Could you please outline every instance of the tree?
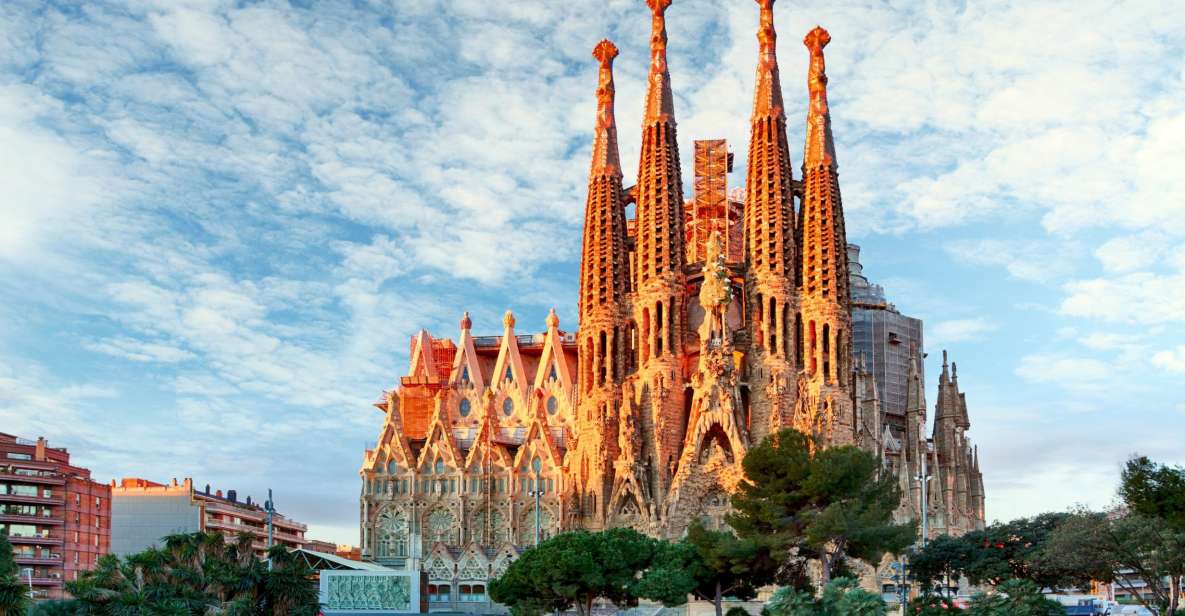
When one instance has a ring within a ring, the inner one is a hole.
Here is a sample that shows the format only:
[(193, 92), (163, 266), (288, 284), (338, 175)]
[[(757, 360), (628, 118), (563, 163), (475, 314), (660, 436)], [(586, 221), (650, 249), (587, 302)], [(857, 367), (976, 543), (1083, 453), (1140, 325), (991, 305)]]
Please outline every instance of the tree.
[(957, 616), (963, 613), (961, 609), (954, 605), (954, 603), (948, 598), (929, 593), (925, 593), (910, 601), (906, 611), (909, 616)]
[(1140, 515), (1161, 519), (1168, 525), (1178, 531), (1185, 532), (1185, 468), (1157, 464), (1145, 457), (1135, 457), (1127, 462), (1124, 469), (1119, 494), (1129, 508)]
[(489, 593), (493, 600), (511, 607), (515, 614), (522, 616), (575, 607), (580, 616), (587, 616), (591, 611), (593, 601), (599, 597), (607, 599), (620, 606), (630, 605), (638, 598), (638, 585), (651, 566), (660, 547), (659, 542), (629, 528), (615, 528), (601, 532), (575, 531), (562, 533), (523, 553), (502, 576), (490, 582)]
[(992, 595), (980, 594), (973, 598), (967, 611), (967, 616), (1064, 616), (1065, 610), (1060, 604), (1044, 597), (1039, 587), (1033, 581), (1022, 579), (1011, 579), (998, 586), (997, 593)]
[(688, 529), (685, 539), (677, 543), (665, 543), (661, 545), (652, 568), (644, 577), (639, 586), (639, 596), (660, 601), (669, 606), (685, 603), (688, 593), (714, 604), (716, 616), (721, 616), (723, 598), (730, 597), (746, 600), (756, 596), (757, 588), (772, 581), (779, 564), (764, 543), (738, 538), (732, 532), (707, 530), (699, 520), (694, 520)]
[(801, 575), (806, 554), (815, 557), (822, 565), (822, 579), (825, 584), (846, 557), (853, 557), (875, 565), (886, 552), (897, 553), (915, 540), (916, 530), (913, 523), (894, 524), (891, 516), (899, 504), (901, 495), (895, 478), (881, 475), (881, 465), (875, 455), (849, 445), (817, 450), (810, 438), (794, 430), (784, 430), (768, 437), (748, 452), (743, 461), (746, 476), (731, 500), (736, 513), (729, 516), (729, 522), (741, 537), (768, 545), (783, 554), (781, 575)]
[(1032, 581), (1040, 588), (1055, 588), (1082, 583), (1081, 571), (1059, 559), (1051, 558), (1045, 549), (1046, 542), (1059, 525), (1069, 517), (1070, 513), (1046, 513), (1028, 518), (1021, 518), (1005, 523), (995, 523), (983, 530), (970, 532), (961, 537), (969, 549), (968, 560), (962, 570), (972, 584), (998, 585), (1009, 579), (1024, 579)]
[[(1050, 539), (1048, 549), (1050, 556), (1082, 570), (1082, 578), (1117, 584), (1126, 590), (1148, 609), (1173, 615), (1179, 607), (1178, 593), (1172, 589), (1178, 587), (1185, 572), (1185, 534), (1169, 526), (1164, 520), (1137, 514), (1104, 513), (1080, 511), (1060, 526)], [(1151, 598), (1145, 598), (1145, 593), (1151, 594)]]
[(880, 596), (857, 588), (855, 580), (848, 578), (837, 578), (828, 583), (820, 597), (815, 598), (811, 593), (791, 587), (784, 587), (778, 590), (766, 605), (763, 614), (770, 616), (885, 616), (886, 606)]
[(958, 580), (971, 561), (971, 555), (974, 549), (965, 539), (952, 537), (948, 535), (941, 535), (928, 542), (924, 547), (915, 550), (908, 556), (909, 570), (924, 590), (931, 590), (937, 582), (942, 581), (945, 587), (949, 585), (949, 580)]
[(13, 549), (7, 538), (7, 532), (0, 533), (0, 616), (14, 616), (23, 613), (28, 600), (26, 586), (22, 585), (18, 575), (19, 569), (15, 562)]
[(78, 612), (97, 615), (194, 616), (208, 614), (224, 614), (242, 616), (314, 616), (318, 611), (317, 593), (310, 580), (313, 571), (282, 547), (276, 546), (270, 553), (273, 563), (272, 569), (256, 557), (248, 535), (228, 543), (218, 534), (199, 532), (165, 537), (162, 547), (149, 549), (122, 559), (111, 554), (100, 558), (94, 569), (65, 585), (75, 600)]

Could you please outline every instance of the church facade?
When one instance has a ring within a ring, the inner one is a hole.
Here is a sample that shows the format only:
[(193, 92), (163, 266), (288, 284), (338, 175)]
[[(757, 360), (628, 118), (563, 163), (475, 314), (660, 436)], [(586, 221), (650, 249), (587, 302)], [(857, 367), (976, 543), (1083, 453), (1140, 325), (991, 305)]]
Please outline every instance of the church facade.
[(649, 73), (636, 186), (624, 187), (614, 110), (614, 43), (603, 41), (592, 51), (600, 69), (579, 281), (579, 328), (563, 328), (553, 309), (542, 333), (519, 334), (514, 314), (506, 312), (500, 335), (475, 336), (466, 312), (455, 340), (421, 332), (411, 339), (409, 372), (375, 404), (386, 414), (376, 446), (364, 453), (360, 507), (362, 554), (381, 563), (422, 567), (429, 574), (429, 601), (484, 602), (484, 582), (502, 571), (520, 550), (563, 530), (629, 526), (654, 536), (677, 538), (694, 518), (721, 526), (747, 449), (785, 426), (813, 435), (822, 446), (852, 444), (877, 453), (902, 484), (901, 518), (921, 517), (921, 477), (927, 475), (931, 534), (964, 532), (983, 525), (984, 492), (977, 456), (969, 443), (967, 407), (952, 365), (940, 379), (932, 438), (926, 436), (927, 416), (918, 348), (911, 371), (905, 430), (888, 430), (874, 380), (853, 354), (847, 243), (828, 102), (824, 50), (831, 36), (818, 26), (806, 35), (809, 105), (800, 178), (794, 178), (777, 59), (772, 0), (759, 0), (759, 49), (745, 189), (728, 193), (725, 183), (732, 160), (722, 141), (695, 142), (695, 196), (685, 200), (666, 47), (666, 0), (648, 0), (652, 21)]

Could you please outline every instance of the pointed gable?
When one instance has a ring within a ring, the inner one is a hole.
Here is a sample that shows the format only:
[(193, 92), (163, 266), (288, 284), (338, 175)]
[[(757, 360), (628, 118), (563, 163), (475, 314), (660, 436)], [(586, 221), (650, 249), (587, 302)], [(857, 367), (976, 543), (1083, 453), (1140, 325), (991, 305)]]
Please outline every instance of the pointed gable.
[(525, 398), (528, 385), (528, 377), (518, 345), (514, 330), (515, 320), (512, 311), (507, 311), (503, 317), (504, 330), (497, 359), (493, 373), (490, 377), (490, 386), (494, 389), (501, 389), (518, 390), (520, 398)]
[(437, 382), (440, 376), (437, 370), (435, 359), (433, 355), (433, 340), (426, 330), (421, 330), (412, 340), (409, 375), (418, 381)]
[(465, 312), (461, 322), (461, 329), (458, 341), (458, 348), (453, 362), (449, 380), (450, 385), (455, 385), (468, 383), (478, 390), (485, 389), (486, 377), (483, 373), (483, 369), (477, 355), (471, 331), (472, 323), (468, 312)]
[(558, 329), (559, 320), (553, 307), (547, 318), (547, 328), (542, 356), (539, 361), (534, 386), (538, 390), (553, 380), (558, 383), (564, 393), (570, 395), (574, 388), (573, 377), (563, 346), (562, 336)]
[(547, 459), (556, 468), (562, 468), (563, 462), (562, 454), (554, 442), (542, 416), (542, 400), (537, 396), (532, 402), (532, 409), (535, 415), (521, 446), (516, 454), (514, 462), (514, 468), (521, 469), (523, 464), (537, 455), (542, 459)]
[(422, 468), (424, 464), (433, 459), (435, 454), (441, 455), (447, 464), (455, 468), (460, 468), (464, 461), (463, 457), (454, 437), (449, 421), (451, 416), (445, 403), (446, 393), (442, 390), (436, 397), (436, 408), (428, 430), (426, 442), (420, 452), (420, 456), (417, 462), (417, 468)]

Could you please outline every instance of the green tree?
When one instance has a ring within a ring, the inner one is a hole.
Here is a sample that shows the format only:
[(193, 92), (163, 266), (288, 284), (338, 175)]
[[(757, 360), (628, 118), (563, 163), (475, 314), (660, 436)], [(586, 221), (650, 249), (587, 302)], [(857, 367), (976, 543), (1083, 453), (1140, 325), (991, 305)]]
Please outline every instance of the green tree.
[(161, 546), (121, 559), (113, 555), (102, 556), (93, 570), (66, 584), (67, 589), (75, 599), (78, 612), (103, 616), (183, 616), (213, 614), (236, 616), (313, 616), (318, 613), (317, 593), (311, 581), (312, 569), (281, 547), (272, 548), (273, 568), (269, 571), (266, 563), (256, 558), (249, 536), (227, 543), (220, 534), (199, 533), (166, 536)]
[(770, 616), (884, 616), (887, 608), (880, 596), (858, 588), (854, 579), (846, 578), (836, 578), (826, 585), (820, 597), (816, 598), (809, 592), (791, 587), (784, 587), (778, 590), (766, 605), (763, 614)]
[(1034, 582), (1024, 579), (1011, 579), (999, 585), (996, 593), (991, 595), (981, 594), (973, 598), (966, 613), (970, 616), (1064, 616), (1065, 610), (1060, 604), (1044, 597), (1040, 588)]
[(849, 445), (816, 450), (810, 438), (794, 430), (784, 430), (768, 437), (748, 452), (743, 461), (746, 476), (731, 500), (735, 511), (728, 521), (741, 537), (765, 544), (783, 555), (781, 573), (784, 579), (788, 574), (801, 577), (806, 556), (812, 556), (820, 562), (824, 584), (848, 556), (876, 564), (886, 552), (897, 553), (915, 540), (916, 530), (912, 523), (893, 524), (892, 514), (899, 504), (901, 495), (895, 478), (881, 475), (881, 466), (875, 455)]
[(1163, 519), (1134, 514), (1125, 515), (1080, 511), (1061, 525), (1049, 540), (1048, 551), (1051, 557), (1081, 569), (1083, 578), (1116, 584), (1126, 590), (1148, 609), (1173, 615), (1179, 607), (1179, 598), (1173, 587), (1178, 586), (1185, 571), (1185, 534), (1168, 525)]
[(660, 548), (659, 542), (631, 529), (615, 528), (600, 532), (574, 531), (560, 534), (523, 553), (502, 576), (490, 582), (489, 593), (493, 600), (508, 606), (519, 616), (527, 616), (547, 611), (567, 609), (574, 606), (580, 616), (588, 616), (593, 602), (600, 596), (622, 607), (636, 602), (640, 582), (653, 563)]
[(15, 562), (13, 549), (5, 533), (0, 533), (0, 616), (12, 616), (23, 613), (28, 600), (27, 587), (21, 583), (18, 573), (19, 569)]
[(908, 604), (906, 612), (909, 616), (957, 616), (963, 614), (962, 610), (954, 605), (952, 601), (948, 598), (929, 593), (925, 593), (911, 600)]
[(1157, 464), (1145, 457), (1135, 457), (1127, 462), (1124, 469), (1119, 494), (1129, 508), (1134, 512), (1144, 516), (1161, 519), (1169, 526), (1178, 531), (1185, 532), (1185, 468)]
[(959, 538), (968, 548), (968, 559), (962, 570), (972, 584), (983, 584), (998, 585), (1009, 579), (1024, 579), (1032, 581), (1040, 588), (1056, 588), (1082, 583), (1081, 571), (1059, 559), (1050, 557), (1045, 549), (1046, 542), (1059, 525), (1069, 517), (1070, 513), (1046, 513), (1028, 518), (1021, 518), (1005, 523), (995, 523), (983, 530), (970, 532)]
[(694, 520), (688, 529), (686, 538), (678, 543), (664, 543), (657, 554), (655, 564), (642, 580), (639, 587), (639, 596), (661, 601), (667, 606), (685, 603), (688, 593), (714, 604), (716, 616), (722, 616), (722, 602), (726, 596), (746, 600), (756, 596), (757, 588), (772, 581), (779, 563), (764, 543), (739, 538), (731, 532), (707, 530), (699, 520)]
[(924, 590), (932, 590), (937, 582), (942, 582), (944, 587), (949, 586), (950, 581), (959, 579), (971, 561), (971, 555), (974, 549), (968, 541), (961, 537), (957, 538), (945, 534), (931, 540), (923, 547), (912, 551), (908, 558), (909, 570)]

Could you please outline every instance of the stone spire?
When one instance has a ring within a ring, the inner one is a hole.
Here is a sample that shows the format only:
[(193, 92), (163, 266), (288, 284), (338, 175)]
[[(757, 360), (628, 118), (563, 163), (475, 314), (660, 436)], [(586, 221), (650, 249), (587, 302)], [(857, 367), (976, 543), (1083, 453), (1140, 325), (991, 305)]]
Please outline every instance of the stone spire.
[(667, 39), (664, 13), (671, 0), (647, 0), (652, 12), (651, 59), (645, 108), (640, 162), (637, 180), (637, 260), (635, 289), (642, 291), (656, 279), (665, 278), (664, 286), (680, 287), (682, 282), (674, 280), (681, 274), (684, 261), (683, 238), (683, 193), (672, 96), (666, 53)]
[(831, 39), (825, 30), (817, 26), (803, 39), (811, 57), (808, 79), (810, 98), (803, 169), (803, 194), (798, 223), (801, 288), (799, 298), (803, 335), (803, 371), (813, 390), (818, 390), (820, 399), (832, 399), (834, 404), (827, 406), (827, 421), (836, 426), (834, 443), (844, 443), (846, 436), (841, 432), (851, 425), (844, 399), (851, 397), (851, 323), (846, 233), (831, 139), (826, 98), (826, 79), (822, 49)]
[(652, 30), (650, 44), (651, 59), (646, 100), (645, 116), (643, 121), (645, 126), (664, 120), (674, 123), (673, 97), (667, 63), (667, 38), (665, 22), (665, 10), (671, 5), (671, 0), (646, 0), (652, 12)]
[(579, 379), (587, 392), (595, 384), (618, 380), (622, 375), (617, 346), (623, 341), (625, 316), (623, 308), (628, 281), (623, 189), (614, 112), (614, 89), (612, 64), (619, 51), (609, 40), (602, 40), (592, 51), (600, 66), (597, 93), (597, 113), (588, 188), (582, 251), (579, 308), (582, 342), (579, 353), (582, 372)]
[(614, 111), (615, 91), (613, 75), (613, 62), (619, 53), (617, 47), (607, 39), (603, 39), (594, 49), (592, 55), (599, 61), (599, 74), (597, 90), (597, 111), (590, 174), (590, 178), (598, 176), (614, 176), (619, 178), (622, 176)]
[(831, 40), (828, 32), (817, 25), (804, 39), (804, 43), (810, 52), (810, 62), (808, 76), (808, 89), (810, 98), (807, 127), (807, 137), (804, 152), (804, 168), (825, 167), (836, 168), (835, 153), (827, 96), (827, 87), (828, 79), (825, 72), (825, 61), (823, 49)]
[[(753, 324), (756, 355), (761, 358), (771, 379), (787, 379), (796, 372), (795, 341), (798, 304), (795, 288), (795, 244), (792, 197), (792, 170), (786, 133), (786, 119), (776, 55), (776, 34), (773, 21), (773, 0), (757, 0), (760, 7), (760, 23), (757, 35), (759, 47), (752, 112), (745, 208), (745, 231), (748, 266), (753, 282), (750, 320)], [(797, 388), (778, 384), (769, 392), (759, 392), (753, 408), (754, 438), (759, 439), (766, 434), (765, 429), (776, 430), (783, 419), (765, 406), (782, 407), (787, 405), (780, 392), (793, 392)], [(763, 398), (769, 393), (769, 405)]]

